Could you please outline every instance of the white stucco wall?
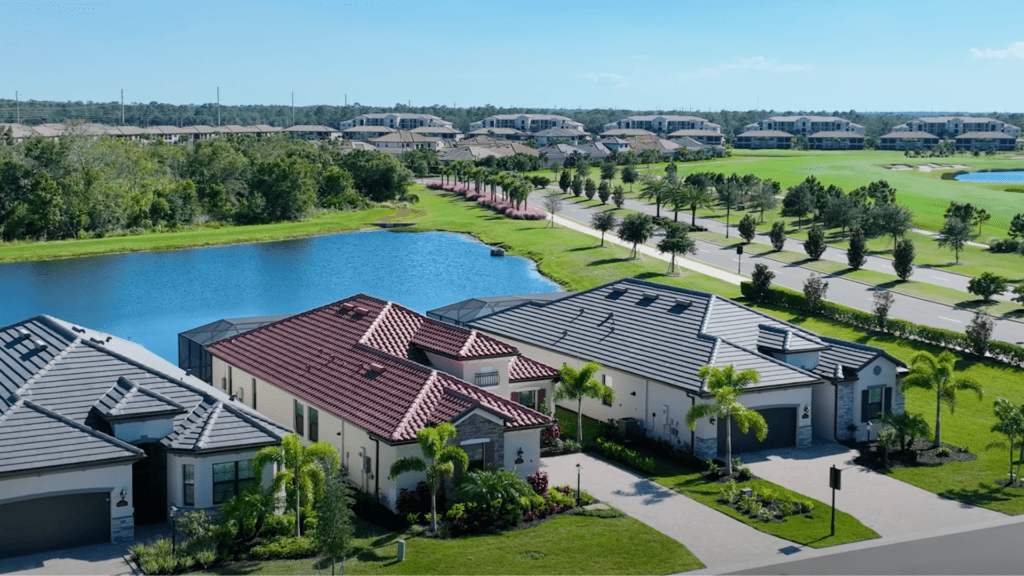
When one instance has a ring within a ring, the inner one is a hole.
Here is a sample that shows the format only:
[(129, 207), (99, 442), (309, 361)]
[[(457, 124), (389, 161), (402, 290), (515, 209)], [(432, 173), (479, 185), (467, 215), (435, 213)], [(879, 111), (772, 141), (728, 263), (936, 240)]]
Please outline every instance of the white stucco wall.
[[(760, 409), (780, 407), (796, 407), (796, 426), (798, 431), (801, 426), (811, 425), (814, 418), (814, 410), (812, 404), (812, 391), (810, 386), (762, 390), (761, 391), (748, 389), (739, 399), (749, 409)], [(698, 421), (696, 429), (696, 438), (701, 439), (717, 439), (718, 429), (718, 424), (711, 425), (709, 419), (705, 418)], [(810, 419), (805, 420), (801, 419), (804, 406), (811, 407)], [(698, 399), (696, 403), (712, 403), (711, 399)]]
[[(540, 429), (512, 431), (506, 430), (504, 434), (504, 467), (508, 470), (516, 470), (519, 476), (525, 477), (537, 471), (540, 465)], [(516, 464), (519, 449), (523, 449), (523, 463)]]
[[(213, 465), (216, 464), (254, 459), (259, 450), (247, 450), (236, 452), (226, 452), (207, 454), (167, 453), (167, 509), (172, 504), (181, 509), (202, 509), (220, 505), (213, 503)], [(184, 464), (194, 465), (194, 506), (184, 505)], [(263, 472), (261, 481), (264, 486), (269, 486), (275, 472), (269, 465)]]
[[(115, 528), (118, 524), (118, 520), (132, 518), (134, 511), (133, 502), (132, 463), (122, 463), (109, 466), (15, 477), (0, 481), (0, 505), (22, 500), (65, 494), (105, 491), (109, 493), (112, 541), (117, 536)], [(127, 506), (117, 507), (122, 489), (126, 491)]]
[(824, 382), (813, 386), (812, 391), (812, 414), (816, 415), (812, 419), (813, 433), (815, 437), (833, 441), (837, 440), (835, 426), (835, 415), (836, 387), (830, 382)]
[(785, 354), (783, 353), (774, 353), (773, 356), (778, 359), (789, 364), (800, 367), (806, 370), (811, 370), (817, 367), (819, 360), (819, 351), (813, 351), (811, 352), (801, 352)]
[[(862, 399), (862, 391), (875, 386), (887, 386), (892, 388), (892, 411), (899, 413), (904, 411), (905, 398), (896, 385), (896, 364), (884, 357), (879, 357), (863, 367), (858, 373), (858, 380), (855, 387), (853, 416), (858, 428), (855, 436), (858, 441), (868, 440), (869, 433), (873, 440), (882, 427), (876, 424), (869, 431), (865, 423), (861, 423)], [(876, 366), (879, 373), (875, 374)]]
[(112, 426), (115, 437), (128, 443), (145, 442), (157, 442), (173, 432), (173, 423), (174, 415), (169, 415), (165, 417), (115, 422)]

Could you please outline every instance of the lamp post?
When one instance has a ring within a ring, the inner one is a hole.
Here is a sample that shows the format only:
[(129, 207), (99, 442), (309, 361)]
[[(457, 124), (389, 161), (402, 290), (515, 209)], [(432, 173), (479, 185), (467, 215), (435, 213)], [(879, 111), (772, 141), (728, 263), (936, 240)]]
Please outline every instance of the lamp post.
[(178, 511), (177, 507), (172, 504), (169, 509), (170, 516), (172, 524), (172, 556), (176, 555), (176, 515)]
[(577, 485), (576, 504), (578, 508), (580, 506), (581, 498), (581, 464), (577, 462), (576, 466), (577, 470)]

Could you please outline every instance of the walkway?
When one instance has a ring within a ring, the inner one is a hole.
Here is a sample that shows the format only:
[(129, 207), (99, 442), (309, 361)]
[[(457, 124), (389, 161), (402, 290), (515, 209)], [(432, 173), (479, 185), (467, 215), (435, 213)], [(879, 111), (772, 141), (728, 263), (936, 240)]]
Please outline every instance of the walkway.
[(743, 562), (759, 560), (769, 561), (781, 555), (780, 549), (794, 546), (794, 543), (760, 532), (745, 524), (699, 503), (645, 478), (585, 454), (574, 454), (542, 459), (541, 468), (549, 473), (549, 485), (577, 484), (577, 462), (582, 464), (581, 484), (583, 489), (603, 501), (685, 545), (693, 554), (711, 569)]
[(743, 454), (742, 458), (755, 475), (825, 503), (831, 502), (832, 492), (828, 485), (828, 469), (833, 465), (842, 470), (842, 489), (836, 492), (836, 508), (852, 515), (884, 537), (896, 537), (1005, 519), (1006, 516), (997, 512), (947, 499), (935, 494), (853, 463), (858, 452), (838, 444), (818, 439), (811, 449), (789, 449)]

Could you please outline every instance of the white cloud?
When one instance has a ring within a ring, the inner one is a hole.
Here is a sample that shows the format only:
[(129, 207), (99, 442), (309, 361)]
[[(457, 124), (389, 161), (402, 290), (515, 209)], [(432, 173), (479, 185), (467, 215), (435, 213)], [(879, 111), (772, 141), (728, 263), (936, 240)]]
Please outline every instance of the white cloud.
[(749, 58), (742, 58), (733, 62), (722, 63), (714, 67), (707, 67), (680, 74), (680, 79), (688, 80), (693, 79), (718, 77), (728, 71), (757, 71), (775, 74), (781, 74), (808, 71), (812, 69), (812, 65), (789, 63), (782, 63), (775, 59), (757, 56)]
[(1020, 58), (1024, 59), (1024, 41), (1020, 41), (1010, 44), (1006, 49), (993, 49), (987, 48), (983, 50), (976, 48), (971, 48), (971, 54), (976, 58)]
[(626, 87), (628, 78), (621, 75), (609, 72), (590, 72), (578, 75), (581, 79), (588, 80), (595, 83), (607, 83), (611, 84), (616, 88)]

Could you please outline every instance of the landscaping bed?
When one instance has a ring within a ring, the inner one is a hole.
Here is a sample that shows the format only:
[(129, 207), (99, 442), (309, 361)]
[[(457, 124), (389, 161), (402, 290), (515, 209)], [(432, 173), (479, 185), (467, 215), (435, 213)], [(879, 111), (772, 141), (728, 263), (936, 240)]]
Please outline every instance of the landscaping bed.
[(876, 442), (868, 442), (851, 443), (850, 445), (858, 450), (860, 455), (853, 461), (857, 464), (878, 471), (882, 470), (926, 466), (939, 466), (953, 462), (971, 462), (977, 459), (977, 455), (970, 452), (964, 447), (952, 446), (944, 443), (938, 448), (934, 447), (932, 441), (923, 439), (916, 439), (907, 451), (896, 450), (889, 453), (886, 461)]

